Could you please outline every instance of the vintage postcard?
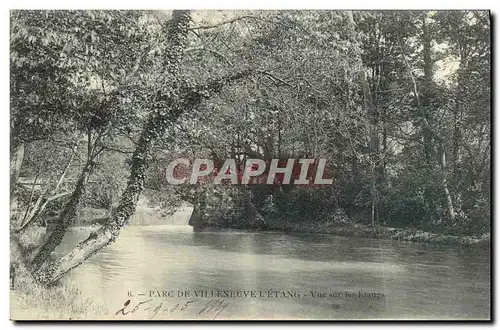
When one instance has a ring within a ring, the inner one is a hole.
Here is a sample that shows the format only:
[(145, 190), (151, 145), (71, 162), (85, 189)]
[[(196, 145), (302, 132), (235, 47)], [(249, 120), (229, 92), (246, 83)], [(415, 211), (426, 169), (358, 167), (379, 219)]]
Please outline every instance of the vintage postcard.
[(490, 231), (491, 181), (491, 48), (490, 11), (213, 10), (10, 10), (10, 316), (15, 320), (491, 320)]

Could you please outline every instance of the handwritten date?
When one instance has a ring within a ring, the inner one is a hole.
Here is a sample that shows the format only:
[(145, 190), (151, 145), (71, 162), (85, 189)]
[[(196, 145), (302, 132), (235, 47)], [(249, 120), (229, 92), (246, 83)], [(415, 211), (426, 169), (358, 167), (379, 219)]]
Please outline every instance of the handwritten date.
[(155, 301), (155, 299), (148, 299), (134, 303), (129, 299), (124, 303), (122, 308), (118, 309), (115, 313), (115, 315), (122, 316), (138, 313), (142, 311), (152, 311), (152, 312), (148, 319), (152, 319), (156, 317), (161, 313), (167, 313), (168, 317), (172, 313), (188, 311), (195, 312), (196, 315), (204, 315), (213, 314), (212, 319), (214, 319), (225, 309), (231, 304), (223, 299), (213, 299), (209, 301), (191, 300), (173, 304), (168, 306), (162, 302)]

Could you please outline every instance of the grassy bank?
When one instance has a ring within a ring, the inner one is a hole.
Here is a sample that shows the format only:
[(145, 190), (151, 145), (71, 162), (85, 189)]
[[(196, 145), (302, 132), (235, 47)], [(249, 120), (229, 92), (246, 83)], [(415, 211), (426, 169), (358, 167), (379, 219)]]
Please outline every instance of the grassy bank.
[[(35, 282), (22, 262), (23, 257), (20, 252), (19, 245), (20, 241), (15, 242), (11, 239), (11, 264), (14, 270), (11, 269), (11, 278), (10, 303), (10, 318), (13, 320), (59, 320), (82, 319), (93, 319), (108, 316), (108, 310), (102, 305), (94, 302), (93, 298), (85, 296), (78, 288), (78, 284), (74, 283), (67, 279), (49, 287), (45, 287)], [(34, 235), (29, 242), (27, 237), (23, 238), (23, 244), (33, 245), (38, 236)]]
[(74, 283), (67, 282), (48, 288), (43, 287), (38, 284), (32, 282), (28, 285), (16, 285), (16, 289), (11, 291), (11, 319), (16, 320), (57, 320), (92, 319), (108, 316), (108, 310), (103, 306), (95, 303), (92, 298), (84, 296)]

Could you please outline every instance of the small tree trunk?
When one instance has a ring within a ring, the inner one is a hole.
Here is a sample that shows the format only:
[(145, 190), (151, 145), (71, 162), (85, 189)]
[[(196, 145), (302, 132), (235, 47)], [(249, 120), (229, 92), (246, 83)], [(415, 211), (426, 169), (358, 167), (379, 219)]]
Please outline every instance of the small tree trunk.
[(61, 239), (60, 233), (67, 228), (68, 222), (64, 223), (60, 222), (56, 230), (51, 236), (46, 244), (46, 247), (41, 250), (33, 262), (35, 274), (36, 278), (41, 282), (47, 284), (60, 278), (72, 269), (78, 266), (85, 260), (96, 253), (101, 249), (115, 240), (118, 235), (120, 230), (134, 213), (139, 196), (143, 189), (145, 180), (145, 176), (151, 156), (152, 142), (160, 131), (157, 130), (161, 128), (165, 129), (165, 125), (158, 125), (159, 117), (153, 116), (144, 129), (132, 158), (132, 165), (131, 172), (127, 186), (116, 209), (114, 210), (110, 220), (107, 224), (91, 234), (87, 239), (79, 243), (72, 251), (55, 262), (39, 268), (48, 257), (47, 253), (52, 252), (55, 247), (59, 244)]
[[(357, 46), (359, 70), (358, 74), (363, 93), (364, 106), (365, 108), (368, 120), (368, 130), (369, 146), (371, 174), (371, 186), (370, 190), (371, 194), (371, 223), (374, 228), (377, 220), (378, 211), (377, 208), (377, 196), (376, 192), (377, 186), (377, 175), (381, 172), (379, 159), (380, 154), (379, 149), (378, 123), (377, 113), (373, 103), (373, 99), (361, 55), (361, 50), (359, 46)], [(356, 35), (356, 27), (351, 10), (347, 12), (348, 22), (352, 40), (355, 45), (359, 45)]]
[(12, 158), (13, 164), (11, 163), (10, 185), (10, 193), (12, 197), (12, 195), (18, 179), (24, 158), (25, 148), (25, 143), (21, 142), (16, 148)]
[[(464, 84), (465, 76), (464, 78), (466, 62), (466, 57), (463, 50), (464, 45), (460, 45), (460, 55), (459, 66), (457, 70), (457, 83), (455, 104), (454, 111), (454, 127), (453, 134), (452, 165), (452, 176), (457, 176), (458, 163), (459, 161), (460, 148), (462, 137), (462, 132), (461, 128), (462, 124), (462, 109), (463, 105), (462, 103), (464, 95)], [(460, 37), (460, 44), (462, 41)]]
[(442, 144), (440, 147), (441, 151), (441, 165), (442, 185), (444, 193), (446, 198), (448, 213), (449, 216), (451, 221), (454, 222), (456, 216), (454, 208), (452, 199), (448, 186), (447, 180), (448, 172), (446, 160), (446, 152), (445, 148)]
[(22, 225), (20, 227), (18, 231), (20, 234), (27, 229), (31, 224), (35, 222), (38, 217), (42, 214), (45, 208), (50, 201), (55, 199), (56, 197), (66, 195), (64, 194), (60, 194), (54, 195), (62, 183), (73, 160), (76, 153), (76, 147), (67, 164), (62, 173), (55, 187), (48, 192), (47, 191), (43, 194), (40, 195), (29, 215)]
[(46, 241), (38, 251), (35, 256), (32, 262), (31, 268), (36, 269), (40, 267), (46, 261), (47, 261), (50, 255), (61, 242), (68, 228), (73, 224), (76, 214), (77, 207), (85, 191), (85, 189), (93, 167), (91, 163), (87, 163), (84, 168), (69, 201), (66, 204), (61, 214), (56, 228), (52, 234), (48, 237)]
[[(425, 162), (428, 171), (428, 175), (432, 175), (433, 171), (433, 145), (434, 141), (433, 136), (434, 135), (429, 124), (431, 121), (431, 102), (431, 98), (430, 94), (433, 83), (433, 73), (432, 75), (433, 62), (431, 56), (431, 38), (430, 31), (426, 23), (427, 16), (425, 12), (422, 16), (422, 31), (424, 78), (422, 82), (421, 97), (421, 102), (417, 105), (421, 114), (421, 118), (424, 122), (423, 129), (423, 143)], [(433, 191), (431, 186), (427, 184), (424, 193), (431, 223), (434, 223), (435, 207)]]

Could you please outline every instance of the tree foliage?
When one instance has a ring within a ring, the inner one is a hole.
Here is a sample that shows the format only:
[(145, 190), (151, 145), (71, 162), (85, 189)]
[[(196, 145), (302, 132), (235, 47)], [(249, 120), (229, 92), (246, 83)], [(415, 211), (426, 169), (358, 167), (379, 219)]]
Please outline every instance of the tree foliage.
[[(486, 11), (371, 11), (367, 12), (313, 11), (169, 12), (159, 11), (11, 11), (10, 93), (11, 97), (12, 228), (20, 232), (56, 214), (59, 220), (57, 230), (27, 258), (41, 282), (54, 281), (114, 240), (134, 212), (138, 197), (146, 187), (153, 200), (165, 209), (173, 210), (183, 200), (192, 202), (198, 215), (197, 224), (277, 229), (289, 222), (384, 225), (451, 233), (480, 235), (489, 232), (490, 178), (490, 17)], [(322, 187), (291, 185), (236, 185), (207, 183), (174, 187), (168, 185), (163, 174), (168, 162), (180, 156), (189, 158), (234, 159), (239, 166), (248, 158), (273, 159), (326, 158), (334, 185)], [(106, 208), (110, 216), (106, 223), (67, 255), (52, 263), (48, 258), (83, 207)]]

